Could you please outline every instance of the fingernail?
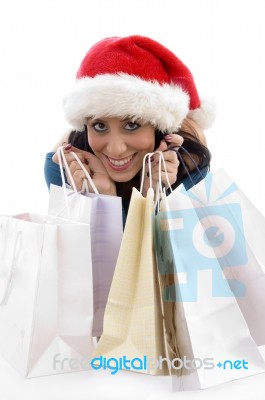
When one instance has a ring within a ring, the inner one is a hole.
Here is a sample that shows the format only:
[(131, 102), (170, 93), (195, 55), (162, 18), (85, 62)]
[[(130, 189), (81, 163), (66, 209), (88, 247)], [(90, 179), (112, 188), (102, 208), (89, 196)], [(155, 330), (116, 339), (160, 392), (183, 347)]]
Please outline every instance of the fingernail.
[(168, 134), (164, 136), (164, 138), (166, 141), (170, 141), (173, 137), (172, 135)]
[(147, 163), (152, 162), (154, 161), (154, 157), (152, 155), (149, 159), (148, 156), (145, 160), (145, 164), (149, 164)]
[(68, 145), (64, 146), (64, 150), (68, 151), (69, 150), (73, 147), (72, 146), (71, 144), (66, 144)]

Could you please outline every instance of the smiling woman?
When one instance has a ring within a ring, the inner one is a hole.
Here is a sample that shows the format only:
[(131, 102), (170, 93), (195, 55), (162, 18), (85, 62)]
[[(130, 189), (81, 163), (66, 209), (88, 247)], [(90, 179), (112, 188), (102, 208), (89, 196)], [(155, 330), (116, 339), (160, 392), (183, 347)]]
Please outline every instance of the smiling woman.
[[(208, 173), (210, 162), (210, 153), (207, 148), (203, 130), (210, 126), (214, 119), (215, 113), (214, 105), (210, 101), (200, 99), (191, 72), (172, 52), (157, 42), (143, 36), (131, 36), (123, 38), (115, 37), (105, 39), (94, 45), (85, 56), (77, 73), (77, 81), (72, 91), (65, 96), (63, 104), (66, 119), (74, 129), (66, 134), (53, 150), (66, 141), (68, 144), (64, 149), (77, 188), (81, 190), (85, 175), (70, 152), (76, 152), (87, 169), (100, 193), (122, 196), (125, 213), (127, 212), (133, 186), (139, 189), (143, 162), (146, 154), (157, 150), (162, 151), (164, 155), (166, 170), (163, 166), (161, 175), (163, 184), (167, 187), (169, 182), (173, 189), (182, 182), (188, 188)], [(47, 154), (45, 166), (45, 175), (48, 186), (52, 183), (61, 185), (57, 155), (52, 152)], [(154, 186), (159, 179), (158, 156), (156, 153), (152, 160), (152, 177)], [(148, 171), (144, 178), (144, 195), (149, 187)], [(187, 156), (186, 151), (191, 153), (193, 161)]]
[(127, 120), (121, 120), (115, 117), (98, 120), (89, 120), (87, 125), (88, 133), (88, 141), (94, 153), (102, 162), (110, 178), (117, 182), (125, 182), (130, 180), (141, 170), (144, 157), (148, 152), (152, 152), (154, 148), (154, 128), (149, 124), (141, 124)]

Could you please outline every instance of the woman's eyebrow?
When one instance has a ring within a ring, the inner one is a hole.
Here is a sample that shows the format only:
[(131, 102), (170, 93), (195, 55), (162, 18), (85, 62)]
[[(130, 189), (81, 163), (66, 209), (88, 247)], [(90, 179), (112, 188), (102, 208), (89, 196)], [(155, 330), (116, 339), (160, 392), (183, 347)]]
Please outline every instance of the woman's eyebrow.
[(103, 123), (107, 122), (103, 119), (105, 118), (95, 118), (91, 117), (88, 119), (88, 123), (89, 121), (92, 122), (105, 122)]

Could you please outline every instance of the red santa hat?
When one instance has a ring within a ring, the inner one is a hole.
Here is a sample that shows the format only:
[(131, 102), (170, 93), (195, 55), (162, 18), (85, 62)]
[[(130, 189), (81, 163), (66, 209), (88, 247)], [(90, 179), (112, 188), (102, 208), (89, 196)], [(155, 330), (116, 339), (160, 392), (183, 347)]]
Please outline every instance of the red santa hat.
[(96, 118), (109, 116), (122, 118), (127, 117), (151, 123), (155, 128), (168, 133), (176, 132), (180, 127), (185, 117), (189, 117), (203, 129), (210, 127), (215, 117), (215, 106), (211, 100), (200, 99), (191, 72), (172, 52), (157, 42), (149, 38), (141, 36), (130, 36), (125, 38), (115, 37), (107, 38), (95, 44), (86, 54), (77, 73), (75, 87), (64, 97), (63, 104), (66, 119), (75, 129), (82, 130), (88, 117)]

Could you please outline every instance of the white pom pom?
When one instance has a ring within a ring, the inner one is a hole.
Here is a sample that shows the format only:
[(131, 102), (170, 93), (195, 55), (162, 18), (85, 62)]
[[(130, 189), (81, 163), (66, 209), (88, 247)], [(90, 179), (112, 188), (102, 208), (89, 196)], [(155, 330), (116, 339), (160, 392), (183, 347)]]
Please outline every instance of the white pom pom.
[(216, 105), (213, 99), (211, 98), (205, 98), (201, 99), (201, 107), (194, 110), (189, 111), (188, 116), (190, 118), (199, 125), (202, 129), (206, 129), (210, 128), (214, 121), (216, 116)]

